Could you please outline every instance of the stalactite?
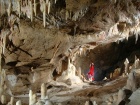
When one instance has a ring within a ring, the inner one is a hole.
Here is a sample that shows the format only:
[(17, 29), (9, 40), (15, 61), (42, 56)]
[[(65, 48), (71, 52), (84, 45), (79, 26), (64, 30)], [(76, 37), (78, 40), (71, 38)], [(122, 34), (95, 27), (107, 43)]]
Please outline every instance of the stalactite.
[(66, 9), (65, 15), (65, 19), (66, 21), (69, 17), (69, 13)]
[(20, 100), (16, 102), (16, 105), (22, 105), (22, 104), (21, 100)]
[(46, 86), (44, 82), (41, 86), (41, 99), (44, 99), (46, 96)]
[(74, 35), (76, 35), (76, 31), (78, 26), (79, 25), (75, 24), (74, 29)]
[(72, 19), (73, 21), (77, 21), (77, 20), (79, 16), (79, 12), (76, 12), (73, 17)]
[(58, 0), (55, 0), (55, 5), (57, 1)]
[(0, 8), (1, 6), (0, 11), (0, 15), (2, 16), (5, 12), (5, 5), (4, 0), (0, 0)]
[(32, 22), (33, 20), (33, 8), (32, 1), (29, 1), (30, 9), (30, 16)]
[(6, 35), (3, 31), (2, 33), (2, 38), (1, 36), (2, 46), (2, 54), (6, 53), (5, 52), (6, 42)]
[(70, 20), (72, 17), (72, 13), (73, 12), (69, 11), (69, 16)]
[(28, 0), (25, 0), (25, 4), (27, 7), (28, 4)]
[(32, 105), (33, 93), (31, 89), (29, 92), (29, 105)]
[(43, 8), (44, 8), (43, 11), (44, 9), (43, 14), (43, 24), (45, 28), (46, 24), (46, 3), (44, 1)]
[(126, 96), (126, 95), (123, 89), (120, 89), (118, 93), (118, 95), (117, 104), (115, 105), (119, 105), (119, 104)]
[(36, 0), (34, 0), (34, 11), (35, 17), (37, 14), (37, 7)]
[(20, 18), (21, 10), (20, 0), (18, 0), (17, 3), (17, 10)]
[(1, 95), (1, 102), (2, 104), (6, 104), (6, 96), (5, 95)]
[(42, 5), (46, 2), (40, 2), (40, 10), (43, 14), (44, 9), (44, 5)]
[(50, 12), (50, 8), (51, 4), (49, 0), (48, 5), (48, 15)]
[(49, 0), (46, 0), (46, 4), (50, 3), (49, 2)]
[(139, 34), (137, 33), (135, 33), (135, 43), (136, 45), (138, 40)]
[(124, 61), (125, 69), (125, 74), (128, 75), (129, 69), (129, 61), (126, 57), (125, 63)]
[(11, 13), (12, 5), (11, 0), (9, 0), (8, 8), (7, 11), (9, 17)]

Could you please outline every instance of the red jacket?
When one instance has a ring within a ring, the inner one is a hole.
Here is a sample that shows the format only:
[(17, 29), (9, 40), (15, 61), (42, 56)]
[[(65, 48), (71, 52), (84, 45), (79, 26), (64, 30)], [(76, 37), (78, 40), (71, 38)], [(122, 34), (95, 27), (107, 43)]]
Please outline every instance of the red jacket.
[(88, 75), (93, 76), (92, 79), (93, 81), (94, 79), (94, 65), (91, 65), (90, 68), (90, 72), (89, 70)]
[(94, 65), (91, 65), (90, 68), (90, 70), (88, 74), (89, 74), (93, 76), (94, 76)]

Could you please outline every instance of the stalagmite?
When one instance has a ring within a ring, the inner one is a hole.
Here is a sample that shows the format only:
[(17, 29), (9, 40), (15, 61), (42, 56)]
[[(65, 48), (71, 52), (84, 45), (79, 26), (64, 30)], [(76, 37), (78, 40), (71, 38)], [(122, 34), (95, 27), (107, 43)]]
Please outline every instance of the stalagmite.
[(44, 1), (43, 8), (43, 24), (45, 28), (46, 25), (46, 3)]
[(1, 84), (0, 82), (1, 86), (4, 86), (6, 77), (6, 73), (4, 69), (2, 69), (1, 78)]
[(41, 86), (41, 99), (44, 99), (46, 96), (46, 86), (44, 82)]
[(32, 22), (33, 20), (33, 8), (32, 1), (29, 1), (30, 9), (30, 16)]
[(68, 58), (68, 65), (67, 74), (69, 77), (74, 76), (75, 76), (76, 68), (70, 61), (70, 58)]
[(17, 10), (20, 18), (21, 10), (20, 0), (18, 0), (17, 3)]
[(35, 94), (33, 94), (32, 99), (32, 105), (34, 105), (37, 101), (37, 95)]
[(8, 8), (7, 11), (9, 17), (11, 13), (12, 5), (11, 0), (9, 0)]
[(49, 0), (48, 5), (48, 15), (50, 12), (50, 7), (51, 5)]
[(40, 80), (40, 72), (37, 71), (32, 68), (34, 67), (31, 67), (31, 71), (33, 72), (32, 81), (34, 84), (39, 78)]
[(125, 69), (125, 74), (128, 75), (129, 69), (129, 61), (126, 57), (125, 63), (124, 61)]
[(83, 49), (81, 46), (79, 49), (79, 54), (81, 57)]
[[(0, 76), (1, 74), (2, 69), (1, 66), (1, 60), (2, 56), (1, 58), (2, 51), (2, 47), (0, 45)], [(1, 45), (1, 41), (0, 43)]]
[[(2, 96), (5, 91), (5, 86), (6, 86), (5, 81), (6, 80), (6, 73), (4, 69), (2, 69), (2, 71), (1, 71), (1, 77), (0, 77), (0, 96)], [(2, 98), (2, 97), (1, 98)]]
[(6, 97), (7, 96), (3, 95), (1, 97), (1, 102), (2, 104), (6, 104)]
[(139, 59), (136, 59), (134, 65), (136, 70), (138, 67), (139, 67), (140, 63)]
[(8, 105), (14, 105), (14, 97), (11, 97), (10, 102), (9, 101)]
[(96, 101), (93, 101), (93, 105), (97, 105)]
[(131, 71), (133, 72), (129, 73), (126, 86), (125, 87), (125, 88), (130, 90), (135, 91), (137, 86), (136, 81), (136, 72), (135, 71)]
[(86, 100), (85, 105), (89, 105), (89, 101), (87, 101)]
[(34, 0), (34, 11), (35, 17), (37, 14), (37, 7), (36, 0)]
[(51, 101), (47, 100), (45, 103), (45, 105), (53, 105)]
[(29, 92), (29, 105), (32, 105), (33, 93), (31, 89)]
[(62, 105), (62, 103), (58, 103), (58, 105)]
[(77, 74), (81, 79), (81, 67), (79, 67)]
[(44, 102), (43, 102), (39, 100), (35, 105), (44, 105)]
[(124, 99), (125, 99), (126, 95), (124, 91), (125, 90), (120, 89), (122, 90), (119, 90), (118, 94), (117, 105), (119, 105), (120, 102)]
[(114, 102), (116, 103), (117, 101), (118, 95), (116, 94), (114, 94), (113, 97)]
[(16, 102), (16, 105), (22, 105), (21, 100), (20, 100)]

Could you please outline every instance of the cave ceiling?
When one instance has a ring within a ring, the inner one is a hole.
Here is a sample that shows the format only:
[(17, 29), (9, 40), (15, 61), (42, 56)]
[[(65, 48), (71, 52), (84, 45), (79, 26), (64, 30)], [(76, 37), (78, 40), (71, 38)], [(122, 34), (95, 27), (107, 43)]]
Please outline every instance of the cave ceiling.
[[(99, 45), (114, 42), (118, 42), (124, 40), (128, 40), (128, 37), (135, 35), (137, 43), (140, 23), (139, 1), (135, 0), (106, 0), (108, 1), (102, 0), (54, 0), (56, 1), (50, 0), (33, 0), (1, 0), (1, 12), (0, 10), (1, 15), (1, 19), (0, 24), (1, 28), (1, 36), (4, 44), (5, 39), (6, 41), (5, 48), (6, 63), (13, 62), (18, 62), (18, 65), (22, 62), (25, 64), (41, 57), (48, 60), (53, 64), (57, 66), (56, 62), (59, 62), (69, 56), (73, 57), (78, 53), (80, 54), (85, 52), (85, 51), (93, 49)], [(8, 57), (9, 53), (12, 56)], [(57, 68), (59, 72), (60, 68)]]

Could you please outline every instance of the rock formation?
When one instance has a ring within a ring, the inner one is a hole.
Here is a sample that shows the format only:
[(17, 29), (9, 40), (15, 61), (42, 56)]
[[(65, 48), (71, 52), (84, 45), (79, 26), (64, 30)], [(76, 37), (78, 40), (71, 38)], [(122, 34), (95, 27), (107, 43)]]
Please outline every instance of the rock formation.
[[(139, 87), (140, 65), (140, 11), (140, 0), (0, 0), (0, 90), (1, 104), (15, 105), (30, 105), (34, 104), (39, 105), (76, 105), (91, 104), (106, 105), (125, 102), (128, 105), (133, 103), (137, 99)], [(88, 81), (87, 74), (89, 70), (89, 66), (92, 61), (95, 65), (94, 81)], [(128, 95), (129, 91), (132, 95)], [(129, 97), (130, 96), (130, 102), (128, 101)]]

